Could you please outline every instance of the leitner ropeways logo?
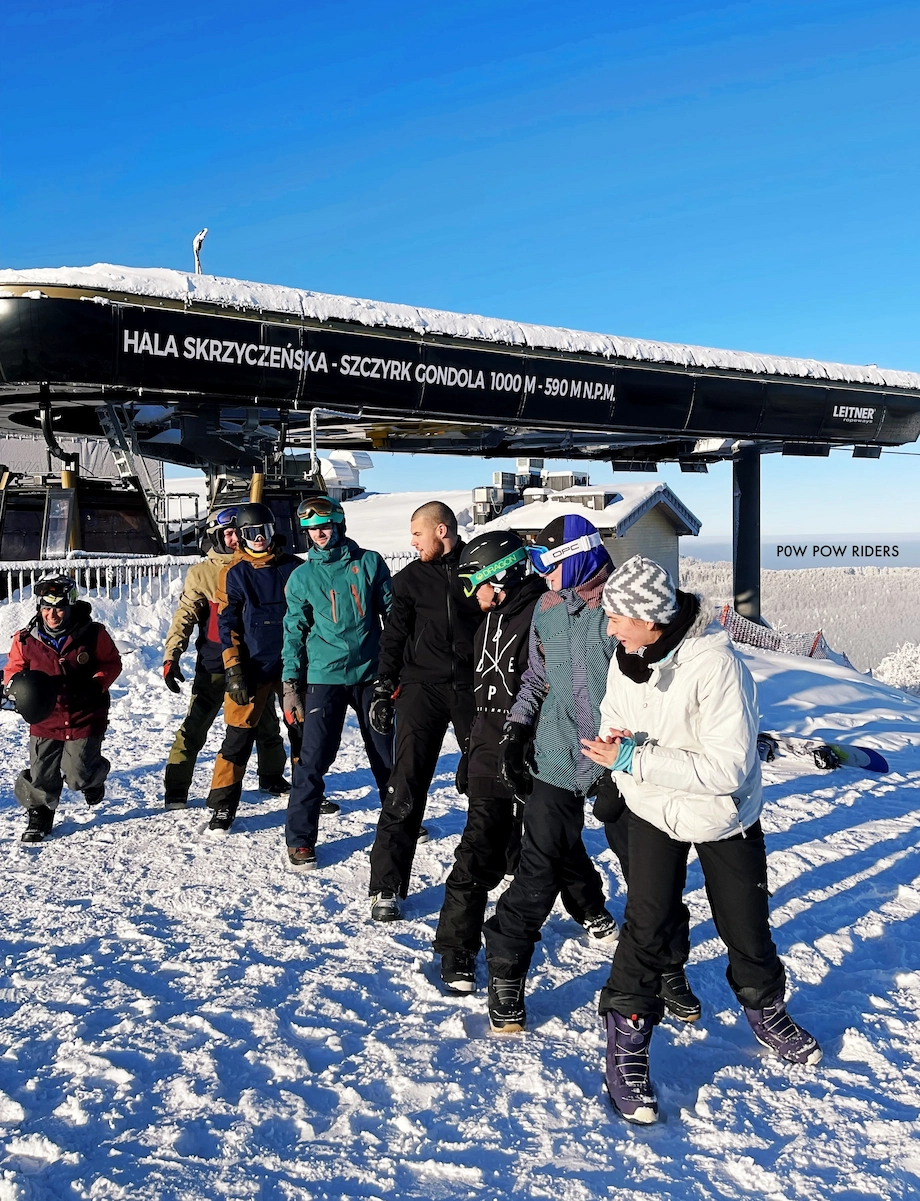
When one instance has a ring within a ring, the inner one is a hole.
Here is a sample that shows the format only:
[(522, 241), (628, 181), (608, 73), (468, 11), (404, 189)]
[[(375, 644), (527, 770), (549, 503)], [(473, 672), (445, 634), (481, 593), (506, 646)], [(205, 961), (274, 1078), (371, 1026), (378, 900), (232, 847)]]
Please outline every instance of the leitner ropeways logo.
[(833, 417), (843, 420), (848, 423), (872, 423), (875, 418), (876, 409), (872, 407), (861, 407), (838, 404), (833, 407)]

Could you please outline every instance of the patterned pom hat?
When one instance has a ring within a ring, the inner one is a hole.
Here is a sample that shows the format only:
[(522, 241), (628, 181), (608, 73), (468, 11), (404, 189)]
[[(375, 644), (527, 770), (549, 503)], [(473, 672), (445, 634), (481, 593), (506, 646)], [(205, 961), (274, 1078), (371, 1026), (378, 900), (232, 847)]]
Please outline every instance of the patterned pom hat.
[(680, 609), (675, 587), (668, 572), (659, 563), (636, 554), (611, 574), (603, 590), (603, 607), (607, 613), (648, 621), (663, 625), (672, 620)]

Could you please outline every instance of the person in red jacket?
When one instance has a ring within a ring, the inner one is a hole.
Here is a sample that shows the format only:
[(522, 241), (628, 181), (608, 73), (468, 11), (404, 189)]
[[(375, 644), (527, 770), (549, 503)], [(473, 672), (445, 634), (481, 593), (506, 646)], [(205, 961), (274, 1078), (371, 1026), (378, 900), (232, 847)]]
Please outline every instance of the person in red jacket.
[(21, 841), (38, 844), (50, 833), (64, 783), (76, 791), (82, 791), (89, 806), (102, 801), (110, 765), (100, 752), (108, 721), (109, 689), (123, 668), (120, 655), (104, 626), (92, 620), (90, 604), (77, 598), (77, 589), (71, 577), (62, 575), (41, 580), (35, 587), (38, 611), (28, 626), (14, 635), (3, 679), (7, 687), (21, 671), (40, 671), (52, 678), (58, 692), (52, 711), (44, 720), (30, 724), (30, 766), (18, 776), (13, 790), (17, 799), (28, 811), (29, 821)]

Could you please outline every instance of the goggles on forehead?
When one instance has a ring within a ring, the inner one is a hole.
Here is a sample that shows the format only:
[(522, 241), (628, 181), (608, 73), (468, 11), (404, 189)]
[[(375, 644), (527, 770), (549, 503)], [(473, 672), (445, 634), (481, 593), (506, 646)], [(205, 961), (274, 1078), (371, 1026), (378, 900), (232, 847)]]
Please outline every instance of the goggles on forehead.
[(542, 575), (549, 574), (562, 561), (576, 554), (586, 552), (603, 544), (600, 532), (596, 532), (584, 535), (572, 541), (550, 548), (535, 545), (528, 548), (530, 559), (537, 572)]
[(68, 597), (64, 597), (59, 595), (43, 595), (38, 598), (39, 607), (62, 609), (68, 607), (71, 602)]
[(221, 510), (211, 516), (211, 524), (224, 529), (235, 526), (238, 510), (237, 506)]
[(459, 578), (464, 581), (463, 589), (465, 597), (471, 597), (483, 583), (490, 582), (500, 583), (509, 569), (527, 558), (527, 550), (523, 547), (519, 547), (501, 559), (471, 574), (459, 573)]
[(245, 543), (253, 542), (262, 536), (267, 541), (271, 541), (275, 531), (274, 523), (264, 523), (264, 524), (244, 526), (240, 528), (239, 533)]
[(297, 513), (301, 526), (315, 529), (318, 525), (336, 523), (344, 521), (344, 516), (339, 505), (327, 497), (317, 497), (302, 502), (298, 507)]

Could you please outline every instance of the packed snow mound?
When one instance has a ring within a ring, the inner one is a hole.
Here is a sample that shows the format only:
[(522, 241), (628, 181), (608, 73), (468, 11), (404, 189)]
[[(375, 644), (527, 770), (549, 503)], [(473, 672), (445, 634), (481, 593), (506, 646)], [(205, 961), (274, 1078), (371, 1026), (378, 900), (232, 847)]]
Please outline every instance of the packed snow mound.
[[(438, 764), (425, 819), (432, 839), (418, 850), (405, 920), (385, 929), (368, 921), (368, 859), (380, 805), (353, 718), (326, 783), (343, 812), (322, 821), (317, 872), (293, 876), (283, 865), (283, 803), (258, 792), (251, 768), (236, 826), (224, 840), (209, 837), (202, 805), (221, 732), (216, 727), (202, 755), (188, 811), (164, 812), (161, 789), (164, 759), (189, 697), (166, 691), (158, 666), (177, 587), (163, 601), (93, 600), (94, 609), (125, 645), (125, 672), (113, 689), (112, 725), (104, 748), (113, 765), (106, 801), (96, 810), (65, 791), (53, 837), (38, 851), (19, 848), (23, 817), (11, 794), (14, 777), (27, 760), (27, 729), (13, 713), (0, 713), (0, 837), (5, 848), (0, 975), (0, 1055), (2, 1059), (0, 1197), (223, 1201), (402, 1198), (423, 1201), (646, 1199), (763, 1198), (806, 1201), (853, 1195), (896, 1201), (915, 1195), (920, 1163), (920, 700), (843, 666), (741, 649), (757, 681), (764, 722), (772, 730), (872, 744), (890, 759), (889, 775), (874, 776), (846, 768), (824, 774), (792, 756), (765, 766), (765, 813), (775, 939), (788, 969), (792, 1011), (823, 1043), (826, 1059), (816, 1070), (783, 1065), (758, 1050), (726, 982), (724, 951), (713, 926), (697, 861), (689, 864), (686, 897), (692, 924), (691, 981), (704, 1002), (703, 1019), (690, 1028), (666, 1019), (656, 1030), (651, 1063), (666, 1122), (648, 1132), (614, 1121), (602, 1090), (603, 1040), (595, 1008), (610, 962), (557, 905), (544, 928), (528, 984), (529, 1031), (522, 1036), (489, 1036), (482, 963), (477, 995), (449, 999), (438, 989), (430, 944), (466, 811), (453, 786), (459, 748), (449, 734)], [(607, 883), (612, 913), (622, 921), (625, 890), (600, 828), (589, 814), (584, 838)]]
[(875, 677), (882, 682), (904, 690), (912, 694), (920, 696), (920, 644), (909, 642), (903, 644), (881, 661), (874, 672)]
[(910, 372), (746, 352), (741, 352), (585, 332), (383, 302), (318, 293), (305, 290), (161, 268), (135, 268), (105, 264), (84, 267), (38, 268), (26, 270), (0, 270), (0, 289), (26, 285), (104, 290), (122, 297), (135, 295), (282, 314), (322, 321), (346, 321), (368, 326), (405, 329), (417, 334), (439, 334), (459, 338), (649, 362), (753, 372), (809, 379), (829, 380), (912, 389), (920, 389), (920, 375)]

